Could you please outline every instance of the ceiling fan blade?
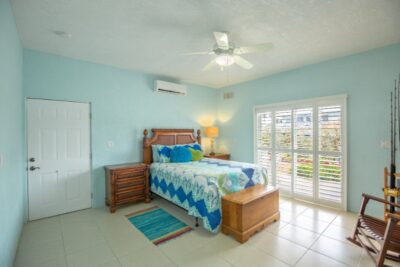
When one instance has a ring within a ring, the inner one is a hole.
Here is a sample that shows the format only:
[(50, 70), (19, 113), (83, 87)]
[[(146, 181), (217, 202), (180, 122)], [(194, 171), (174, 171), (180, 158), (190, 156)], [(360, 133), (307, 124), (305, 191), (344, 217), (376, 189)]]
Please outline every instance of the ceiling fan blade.
[(236, 55), (234, 55), (234, 60), (236, 64), (245, 69), (251, 69), (253, 66), (253, 64), (241, 57)]
[(202, 71), (207, 71), (209, 70), (216, 65), (215, 59), (214, 59), (208, 63), (205, 67), (203, 67)]
[(259, 53), (264, 52), (270, 50), (274, 47), (272, 43), (262, 43), (264, 44), (260, 44), (252, 46), (247, 46), (235, 48), (234, 53), (238, 55), (253, 53)]
[(202, 52), (195, 52), (183, 53), (180, 55), (186, 55), (184, 56), (191, 55), (205, 55), (214, 54), (214, 53), (213, 51), (209, 52), (211, 51), (204, 51)]
[(224, 32), (214, 32), (214, 36), (216, 40), (218, 47), (222, 49), (228, 49), (229, 47), (229, 43), (228, 34)]

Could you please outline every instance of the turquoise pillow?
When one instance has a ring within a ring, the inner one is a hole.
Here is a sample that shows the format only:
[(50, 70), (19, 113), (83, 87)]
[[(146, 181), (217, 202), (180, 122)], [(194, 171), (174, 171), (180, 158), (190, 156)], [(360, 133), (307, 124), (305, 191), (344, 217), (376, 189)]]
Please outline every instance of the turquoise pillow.
[(171, 152), (170, 157), (171, 162), (177, 162), (175, 163), (182, 162), (190, 162), (192, 159), (192, 154), (189, 149), (189, 148), (182, 146), (177, 146), (173, 148)]

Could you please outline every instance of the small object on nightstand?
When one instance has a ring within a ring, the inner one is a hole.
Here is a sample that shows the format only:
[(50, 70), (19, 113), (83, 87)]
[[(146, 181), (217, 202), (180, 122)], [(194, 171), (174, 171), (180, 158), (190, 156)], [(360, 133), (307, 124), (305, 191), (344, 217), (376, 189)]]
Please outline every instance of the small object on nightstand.
[(215, 155), (216, 153), (214, 151), (214, 142), (216, 137), (218, 137), (219, 133), (219, 128), (214, 126), (210, 127), (208, 127), (205, 129), (205, 133), (207, 137), (209, 137), (211, 140), (211, 150), (210, 155)]
[(124, 204), (132, 203), (140, 201), (150, 202), (148, 165), (142, 163), (129, 163), (125, 164), (105, 166), (106, 176), (106, 205), (108, 205), (111, 213), (115, 212), (117, 206)]
[(215, 153), (213, 154), (205, 154), (204, 157), (209, 158), (213, 158), (225, 160), (230, 160), (230, 154), (222, 153)]

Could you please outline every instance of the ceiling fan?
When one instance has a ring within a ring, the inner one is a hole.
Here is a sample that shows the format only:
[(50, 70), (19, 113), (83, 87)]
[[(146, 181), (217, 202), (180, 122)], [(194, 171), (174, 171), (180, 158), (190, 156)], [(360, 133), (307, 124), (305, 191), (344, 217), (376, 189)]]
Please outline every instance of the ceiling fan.
[(273, 43), (264, 43), (256, 45), (250, 46), (236, 47), (233, 42), (229, 42), (229, 37), (227, 32), (214, 32), (214, 36), (216, 40), (213, 51), (199, 52), (186, 53), (182, 55), (210, 55), (215, 54), (217, 57), (207, 64), (202, 70), (206, 71), (210, 69), (215, 66), (220, 66), (222, 71), (224, 67), (226, 67), (235, 64), (245, 69), (251, 69), (254, 65), (239, 55), (254, 53), (259, 53), (267, 51), (273, 48)]

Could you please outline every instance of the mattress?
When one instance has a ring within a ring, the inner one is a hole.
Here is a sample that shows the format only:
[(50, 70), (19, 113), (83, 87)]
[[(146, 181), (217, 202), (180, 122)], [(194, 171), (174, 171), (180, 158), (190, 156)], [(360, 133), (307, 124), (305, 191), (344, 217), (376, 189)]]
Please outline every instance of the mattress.
[(190, 215), (202, 218), (204, 228), (212, 232), (218, 232), (221, 222), (221, 197), (230, 193), (239, 191), (257, 184), (267, 184), (267, 174), (266, 169), (254, 164), (207, 158), (198, 161), (194, 161), (185, 163), (152, 163), (150, 167), (150, 171), (151, 191), (187, 210)]

